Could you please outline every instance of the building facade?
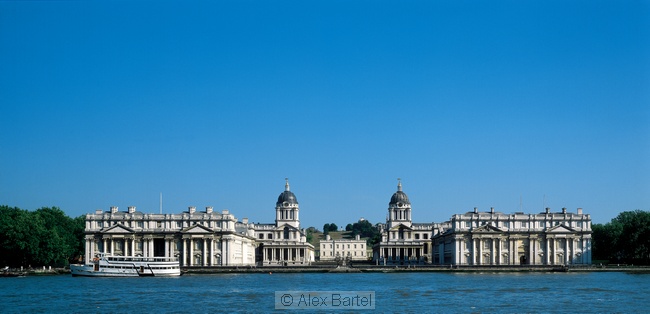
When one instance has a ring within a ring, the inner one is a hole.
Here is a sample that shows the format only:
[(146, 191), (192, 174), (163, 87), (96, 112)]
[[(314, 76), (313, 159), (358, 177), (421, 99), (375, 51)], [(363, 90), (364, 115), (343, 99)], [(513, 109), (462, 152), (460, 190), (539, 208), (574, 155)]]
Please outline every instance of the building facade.
[(367, 245), (365, 240), (361, 240), (359, 235), (355, 235), (355, 239), (343, 239), (333, 240), (328, 234), (325, 240), (320, 241), (320, 261), (334, 261), (338, 259), (347, 259), (353, 261), (364, 261), (368, 260), (367, 251)]
[[(120, 212), (116, 206), (108, 211), (99, 210), (86, 216), (85, 239), (85, 263), (90, 263), (97, 253), (108, 253), (119, 256), (178, 257), (182, 267), (257, 266), (311, 265), (315, 257), (314, 247), (307, 242), (305, 230), (300, 227), (300, 207), (287, 179), (284, 190), (278, 197), (275, 208), (275, 223), (249, 223), (245, 217), (240, 223), (227, 209), (216, 213), (211, 206), (198, 213), (194, 206), (179, 214), (148, 214), (137, 211), (135, 207), (128, 207), (127, 211)], [(411, 203), (400, 182), (390, 200), (385, 224), (376, 224), (382, 236), (380, 242), (372, 246), (372, 259), (378, 265), (554, 265), (591, 264), (591, 217), (579, 208), (576, 213), (570, 213), (564, 208), (559, 212), (551, 212), (549, 208), (538, 214), (526, 214), (520, 211), (510, 215), (495, 211), (479, 212), (476, 207), (473, 212), (453, 215), (449, 221), (438, 223), (413, 223)], [(320, 243), (320, 259), (324, 261), (345, 258), (359, 261), (368, 259), (366, 242), (358, 238), (351, 240), (334, 240), (328, 238)]]
[(180, 265), (185, 267), (192, 266), (237, 266), (254, 265), (255, 257), (255, 240), (253, 231), (240, 228), (235, 218), (227, 209), (220, 213), (214, 212), (212, 207), (207, 207), (205, 212), (197, 212), (195, 207), (189, 207), (187, 212), (179, 214), (147, 214), (137, 211), (135, 207), (128, 207), (127, 212), (120, 212), (117, 207), (111, 207), (109, 212), (98, 210), (94, 213), (86, 215), (85, 239), (86, 263), (90, 262), (96, 253), (109, 253), (116, 256), (179, 257)]
[(554, 265), (591, 264), (591, 216), (583, 213), (579, 207), (576, 213), (568, 213), (565, 207), (559, 212), (552, 213), (549, 208), (539, 214), (525, 214), (521, 212), (510, 214), (495, 212), (493, 208), (488, 212), (480, 212), (475, 208), (473, 212), (453, 216), (449, 223), (449, 228), (432, 237), (433, 254), (433, 264), (472, 265)]
[(286, 178), (285, 189), (278, 197), (275, 208), (275, 223), (269, 224), (250, 224), (249, 226), (254, 231), (254, 235), (257, 243), (256, 263), (261, 266), (296, 265), (310, 265), (314, 260), (314, 246), (307, 242), (305, 230), (300, 228), (300, 221), (299, 216), (300, 210), (298, 202), (294, 193), (290, 191), (290, 184)]
[(389, 203), (388, 212), (385, 224), (378, 224), (377, 226), (381, 234), (381, 241), (377, 244), (373, 246), (373, 260), (378, 265), (416, 265), (430, 263), (431, 259), (431, 237), (440, 232), (441, 225), (433, 223), (413, 223), (411, 215), (411, 203), (407, 195), (403, 191), (400, 180), (396, 191), (392, 196)]
[(120, 212), (117, 207), (111, 207), (109, 211), (98, 210), (94, 213), (86, 215), (85, 240), (86, 263), (90, 262), (97, 253), (109, 253), (117, 256), (178, 257), (182, 267), (190, 267), (308, 265), (314, 261), (314, 247), (306, 241), (305, 231), (300, 228), (299, 209), (296, 197), (290, 190), (287, 179), (284, 192), (280, 194), (276, 203), (276, 221), (271, 224), (252, 224), (245, 217), (240, 223), (227, 209), (220, 212), (214, 212), (212, 207), (207, 207), (205, 212), (197, 212), (195, 207), (189, 207), (188, 211), (180, 214), (147, 214), (137, 211), (135, 207), (129, 207), (127, 212)]

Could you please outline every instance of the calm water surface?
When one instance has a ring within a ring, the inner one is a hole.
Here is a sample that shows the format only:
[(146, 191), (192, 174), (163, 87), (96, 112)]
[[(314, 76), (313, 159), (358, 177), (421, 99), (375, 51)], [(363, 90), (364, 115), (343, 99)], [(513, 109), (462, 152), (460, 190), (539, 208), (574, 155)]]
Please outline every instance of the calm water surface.
[[(606, 273), (377, 273), (355, 274), (237, 274), (187, 275), (176, 278), (89, 278), (65, 276), (31, 276), (19, 278), (0, 278), (0, 313), (176, 313), (267, 312), (274, 311), (274, 292), (281, 290), (365, 290), (376, 291), (376, 312), (495, 313), (553, 313), (576, 312), (618, 313), (647, 313), (650, 299), (650, 274), (634, 274), (618, 272)], [(302, 309), (291, 312), (307, 312)]]

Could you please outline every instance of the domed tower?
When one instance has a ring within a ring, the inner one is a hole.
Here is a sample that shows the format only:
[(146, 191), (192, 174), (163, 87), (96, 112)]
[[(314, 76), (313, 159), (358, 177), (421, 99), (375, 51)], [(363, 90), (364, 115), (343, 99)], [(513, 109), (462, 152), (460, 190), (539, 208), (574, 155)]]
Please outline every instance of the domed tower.
[(299, 207), (297, 199), (293, 192), (290, 191), (290, 186), (287, 178), (285, 178), (286, 181), (285, 186), (285, 190), (280, 194), (276, 203), (276, 227), (286, 224), (290, 225), (298, 229), (300, 228), (299, 223)]
[(401, 179), (398, 179), (397, 191), (393, 194), (389, 203), (388, 213), (387, 220), (387, 224), (389, 229), (397, 225), (401, 224), (411, 228), (412, 223), (411, 218), (411, 204), (409, 200), (407, 195), (402, 191)]

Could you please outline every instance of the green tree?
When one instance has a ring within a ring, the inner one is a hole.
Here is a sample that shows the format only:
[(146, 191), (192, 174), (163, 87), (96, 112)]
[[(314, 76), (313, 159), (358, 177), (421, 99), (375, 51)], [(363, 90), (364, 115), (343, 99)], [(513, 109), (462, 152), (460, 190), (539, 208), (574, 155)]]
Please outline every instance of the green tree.
[(594, 259), (606, 259), (612, 262), (623, 263), (650, 264), (650, 213), (645, 211), (638, 210), (623, 212), (606, 224), (597, 224), (592, 226), (592, 247)]
[(65, 215), (63, 211), (56, 207), (49, 208), (45, 207), (31, 212), (14, 207), (0, 206), (0, 261), (5, 265), (13, 267), (26, 266), (64, 266), (73, 258), (83, 254), (83, 243), (85, 220), (83, 216), (72, 219)]
[(323, 227), (323, 232), (326, 236), (329, 233), (330, 225), (329, 223), (325, 223)]
[(0, 261), (6, 266), (17, 267), (30, 265), (33, 261), (34, 254), (37, 253), (39, 244), (39, 235), (36, 229), (36, 223), (32, 218), (30, 212), (14, 207), (9, 207), (4, 205), (0, 207)]
[(650, 212), (637, 210), (635, 211), (629, 211), (620, 213), (616, 219), (622, 226), (622, 231), (618, 240), (617, 246), (626, 260), (626, 262), (648, 264), (650, 261)]

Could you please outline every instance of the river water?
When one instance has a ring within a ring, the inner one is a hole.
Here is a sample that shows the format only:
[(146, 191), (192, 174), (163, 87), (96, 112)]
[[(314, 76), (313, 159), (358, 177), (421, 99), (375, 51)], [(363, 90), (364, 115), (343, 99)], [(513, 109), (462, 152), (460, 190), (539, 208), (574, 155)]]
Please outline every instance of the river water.
[[(553, 273), (460, 273), (415, 272), (411, 273), (353, 273), (235, 274), (189, 275), (173, 278), (89, 278), (66, 275), (0, 278), (0, 313), (220, 313), (224, 312), (259, 313), (274, 311), (283, 312), (287, 310), (275, 310), (275, 291), (373, 291), (375, 295), (375, 312), (430, 313), (553, 313), (577, 312), (618, 313), (647, 313), (650, 296), (650, 275), (619, 272)], [(290, 312), (308, 312), (300, 309)]]

